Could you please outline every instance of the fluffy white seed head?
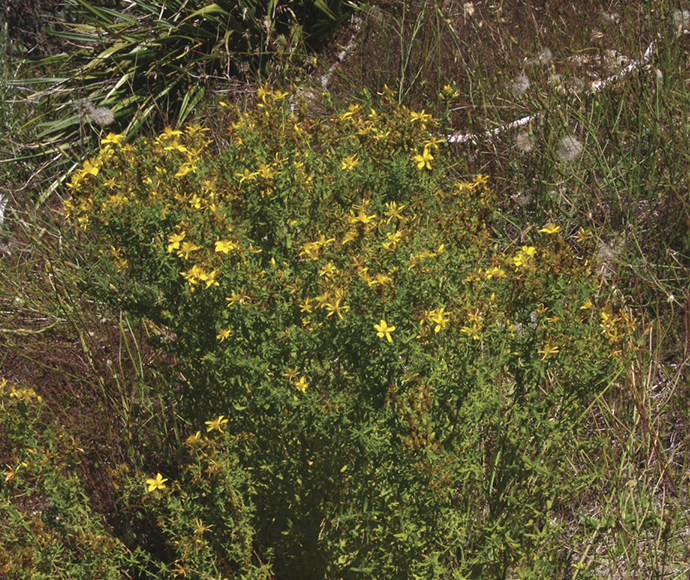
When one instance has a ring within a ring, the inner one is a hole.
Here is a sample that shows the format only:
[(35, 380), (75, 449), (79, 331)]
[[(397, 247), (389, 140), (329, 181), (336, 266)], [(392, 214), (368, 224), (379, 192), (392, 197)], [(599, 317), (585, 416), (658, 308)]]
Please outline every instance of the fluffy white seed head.
[(615, 12), (608, 12), (604, 11), (602, 14), (602, 18), (605, 23), (613, 25), (618, 24), (620, 20), (619, 14)]
[(572, 92), (576, 93), (580, 93), (584, 90), (585, 86), (584, 82), (581, 78), (577, 77), (573, 77), (568, 83), (568, 87)]
[(564, 137), (560, 140), (556, 149), (556, 155), (562, 162), (570, 162), (579, 157), (582, 153), (584, 148), (581, 142), (574, 136), (569, 135)]
[(534, 139), (528, 132), (522, 131), (517, 134), (515, 138), (515, 145), (518, 150), (523, 153), (529, 153), (533, 151), (535, 146)]
[(598, 263), (597, 273), (602, 278), (608, 277), (615, 273), (622, 253), (625, 245), (625, 240), (621, 238), (609, 241), (611, 242), (607, 243), (602, 240), (599, 241), (596, 254), (596, 258)]
[(87, 112), (89, 121), (101, 127), (109, 126), (115, 122), (115, 117), (113, 111), (106, 107), (100, 107), (96, 108), (92, 106), (89, 107)]
[(553, 56), (552, 51), (548, 47), (544, 47), (537, 56), (533, 58), (527, 59), (527, 64), (532, 65), (543, 65), (547, 64), (552, 60)]
[(679, 10), (674, 10), (672, 19), (673, 19), (674, 28), (679, 32), (681, 32), (690, 28), (690, 11), (686, 10)]
[(511, 88), (511, 94), (516, 97), (523, 95), (530, 87), (530, 81), (526, 75), (519, 75), (515, 80)]

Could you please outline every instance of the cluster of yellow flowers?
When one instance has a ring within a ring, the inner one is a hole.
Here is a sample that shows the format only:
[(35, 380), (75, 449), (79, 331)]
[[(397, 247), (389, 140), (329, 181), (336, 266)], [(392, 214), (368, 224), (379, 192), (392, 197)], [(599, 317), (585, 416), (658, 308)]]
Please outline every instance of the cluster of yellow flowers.
[(29, 403), (36, 399), (37, 403), (42, 401), (42, 397), (35, 392), (32, 388), (23, 388), (11, 383), (7, 379), (3, 378), (0, 381), (0, 396), (7, 395), (12, 399), (15, 399), (22, 402)]
[(623, 345), (631, 336), (636, 327), (635, 322), (631, 315), (628, 311), (623, 309), (616, 312), (608, 305), (600, 313), (600, 325), (602, 334), (609, 340), (613, 347), (611, 356), (615, 356), (621, 354)]
[[(136, 168), (147, 173), (138, 185), (117, 179), (117, 171), (125, 175), (133, 161), (131, 148), (114, 134), (104, 140), (100, 155), (83, 166), (70, 184), (76, 195), (67, 208), (83, 226), (91, 219), (112, 220), (137, 206), (158, 216), (165, 227), (151, 236), (194, 297), (228, 305), (212, 324), (220, 348), (231, 350), (243, 339), (239, 323), (245, 315), (263, 319), (277, 304), (300, 331), (339, 330), (362, 319), (381, 341), (380, 346), (408, 344), (398, 337), (408, 332), (424, 348), (433, 349), (458, 338), (471, 346), (486, 343), (494, 333), (503, 332), (508, 340), (516, 338), (530, 311), (509, 312), (504, 303), (505, 291), (513, 285), (533, 284), (547, 272), (572, 274), (576, 259), (563, 258), (569, 250), (560, 225), (546, 223), (532, 242), (495, 252), (485, 214), (492, 212), (494, 202), (486, 174), (451, 184), (443, 175), (442, 139), (429, 133), (435, 119), (426, 113), (395, 106), (390, 115), (357, 104), (323, 122), (300, 117), (300, 107), (286, 107), (287, 93), (260, 88), (256, 111), (244, 113), (224, 104), (233, 120), (229, 128), (228, 163), (223, 167), (209, 154), (202, 127), (194, 126), (181, 130), (168, 129), (144, 146), (151, 159)], [(564, 348), (554, 311), (535, 324), (542, 362), (554, 357)], [(127, 248), (113, 244), (110, 255), (120, 271), (136, 258)], [(290, 378), (290, 384), (302, 394), (314, 379), (308, 369)], [(411, 181), (410, 187), (391, 187), (387, 176), (379, 178), (387, 162), (396, 168), (395, 180)], [(602, 320), (602, 331), (613, 343), (619, 339), (616, 329), (623, 324)], [(411, 299), (405, 289), (419, 285), (426, 289)], [(414, 312), (404, 319), (399, 309), (403, 303)], [(574, 238), (579, 243), (588, 241), (586, 231)], [(453, 87), (443, 87), (444, 95), (452, 99)], [(96, 181), (101, 185), (100, 198), (91, 186)], [(294, 329), (279, 328), (286, 335)]]
[(461, 333), (470, 336), (474, 340), (480, 340), (481, 338), (480, 332), (482, 329), (482, 324), (481, 315), (479, 311), (469, 312), (467, 315), (467, 319), (468, 325), (463, 325), (461, 328)]
[(304, 257), (310, 260), (317, 260), (323, 248), (334, 242), (335, 242), (335, 238), (326, 239), (322, 233), (319, 240), (305, 243), (300, 253), (300, 257)]
[[(147, 492), (150, 493), (157, 491), (164, 491), (167, 487), (166, 483), (168, 479), (163, 477), (161, 473), (157, 473), (155, 477), (146, 480)], [(224, 426), (229, 422), (224, 415), (220, 415), (216, 419), (205, 421), (207, 434), (215, 431), (221, 434), (225, 433)], [(193, 447), (201, 442), (202, 442), (201, 432), (199, 431), (187, 438), (185, 445)]]
[(513, 262), (516, 268), (523, 268), (531, 264), (536, 252), (536, 248), (533, 246), (522, 246), (518, 251), (513, 258)]
[(204, 133), (209, 130), (198, 125), (192, 125), (187, 128), (186, 135), (181, 131), (167, 128), (156, 138), (156, 142), (162, 147), (164, 151), (174, 151), (182, 154), (184, 161), (179, 166), (177, 172), (173, 175), (177, 178), (183, 177), (188, 174), (196, 172), (198, 168), (198, 162), (200, 157), (201, 151), (208, 143), (204, 141), (202, 146), (198, 148), (189, 148), (181, 142), (180, 137), (184, 135), (190, 137)]
[(434, 325), (434, 332), (437, 333), (443, 329), (447, 328), (450, 317), (450, 313), (445, 311), (445, 307), (440, 307), (440, 308), (428, 311), (425, 311), (424, 317), (422, 322), (428, 322)]

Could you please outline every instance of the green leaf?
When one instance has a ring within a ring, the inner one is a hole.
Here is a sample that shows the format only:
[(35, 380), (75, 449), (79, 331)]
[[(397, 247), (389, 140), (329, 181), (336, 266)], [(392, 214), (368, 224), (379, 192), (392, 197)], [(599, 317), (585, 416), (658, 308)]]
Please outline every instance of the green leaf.
[(325, 14), (332, 20), (336, 20), (336, 16), (327, 5), (324, 0), (314, 0), (314, 6)]
[(199, 16), (204, 16), (216, 14), (222, 14), (228, 16), (231, 14), (217, 4), (214, 3), (195, 11), (190, 14), (179, 23), (180, 25), (191, 19), (195, 18)]
[(186, 92), (181, 104), (179, 114), (179, 122), (183, 123), (192, 112), (194, 108), (201, 100), (205, 96), (205, 91), (203, 87), (198, 87), (194, 88), (190, 88), (190, 90)]

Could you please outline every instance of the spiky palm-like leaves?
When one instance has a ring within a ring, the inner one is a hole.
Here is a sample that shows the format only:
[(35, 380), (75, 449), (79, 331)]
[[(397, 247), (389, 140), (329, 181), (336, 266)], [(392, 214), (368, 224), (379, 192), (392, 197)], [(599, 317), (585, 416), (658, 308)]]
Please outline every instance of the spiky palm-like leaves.
[(38, 71), (53, 71), (50, 75), (28, 81), (42, 89), (34, 96), (49, 101), (50, 117), (36, 119), (41, 127), (40, 138), (44, 140), (43, 152), (50, 150), (65, 153), (87, 122), (92, 121), (89, 111), (96, 107), (107, 107), (114, 113), (119, 131), (131, 135), (145, 125), (184, 122), (202, 98), (214, 78), (269, 73), (276, 56), (282, 57), (284, 62), (292, 60), (321, 45), (328, 35), (354, 5), (342, 0), (198, 0), (125, 0), (113, 9), (93, 0), (66, 0), (67, 16), (55, 34), (61, 37), (67, 49), (59, 54), (41, 59), (37, 64)]

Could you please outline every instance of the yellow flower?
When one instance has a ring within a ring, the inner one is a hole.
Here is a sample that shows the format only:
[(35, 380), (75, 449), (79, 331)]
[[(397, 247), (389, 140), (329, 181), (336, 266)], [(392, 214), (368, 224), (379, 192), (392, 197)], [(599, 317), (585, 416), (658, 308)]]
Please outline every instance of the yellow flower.
[(521, 267), (527, 264), (528, 262), (528, 258), (523, 254), (522, 253), (518, 253), (517, 255), (513, 257), (513, 261), (515, 266), (517, 267)]
[(111, 245), (110, 252), (111, 256), (114, 262), (116, 268), (118, 272), (119, 272), (126, 268), (128, 264), (128, 260), (122, 254), (122, 248), (116, 248)]
[(431, 137), (429, 141), (425, 143), (425, 146), (430, 146), (436, 148), (434, 149), (438, 149), (438, 145), (444, 143), (446, 140), (442, 138), (436, 137)]
[(261, 85), (257, 91), (257, 97), (261, 99), (263, 103), (267, 103), (267, 97), (271, 97), (271, 92), (267, 85)]
[(216, 279), (220, 273), (216, 270), (212, 270), (211, 272), (207, 273), (205, 272), (198, 278), (206, 283), (206, 288), (213, 286), (219, 286), (219, 282)]
[(557, 225), (552, 222), (548, 224), (543, 228), (539, 230), (539, 232), (549, 234), (549, 235), (554, 234), (560, 231), (561, 227)]
[(150, 493), (158, 489), (162, 490), (166, 488), (165, 482), (169, 480), (162, 477), (161, 473), (157, 473), (156, 477), (152, 479), (147, 479), (146, 483), (148, 487), (147, 489), (148, 493)]
[(505, 272), (502, 268), (494, 266), (489, 268), (485, 271), (485, 275), (486, 279), (490, 279), (494, 277), (499, 278), (506, 278), (507, 276)]
[(592, 237), (592, 233), (588, 231), (581, 227), (578, 232), (579, 233), (575, 235), (575, 240), (580, 243), (583, 243), (588, 240)]
[(475, 321), (471, 327), (465, 326), (461, 327), (461, 332), (470, 336), (475, 340), (480, 340), (479, 332), (481, 329)]
[(222, 414), (216, 419), (212, 421), (206, 421), (205, 423), (207, 426), (207, 432), (210, 432), (216, 430), (222, 433), (224, 432), (222, 428), (223, 425), (228, 423), (227, 418), (226, 420)]
[(348, 107), (348, 111), (338, 116), (338, 119), (344, 121), (344, 120), (352, 118), (352, 116), (360, 111), (361, 107), (360, 105), (351, 105)]
[(228, 302), (228, 307), (237, 303), (241, 304), (245, 304), (249, 302), (250, 296), (245, 293), (244, 289), (241, 289), (239, 293), (235, 291), (231, 291), (231, 297), (226, 297), (226, 301)]
[(8, 470), (4, 472), (6, 482), (11, 481), (16, 477), (17, 473), (18, 467), (10, 467), (8, 464)]
[(202, 127), (199, 123), (190, 125), (186, 128), (186, 132), (190, 137), (194, 137), (198, 134), (200, 135), (205, 132), (209, 132), (210, 129)]
[(342, 305), (342, 298), (338, 298), (331, 303), (325, 303), (325, 307), (328, 312), (327, 317), (332, 317), (335, 313), (342, 321), (343, 317), (342, 312), (349, 310), (349, 306), (345, 305)]
[(419, 170), (423, 170), (425, 167), (430, 170), (431, 166), (430, 161), (434, 159), (429, 150), (429, 145), (425, 146), (422, 154), (414, 156), (414, 160), (416, 163)]
[(426, 114), (424, 110), (419, 113), (412, 111), (411, 114), (411, 122), (419, 122), (423, 126), (433, 118), (430, 114)]
[(182, 177), (188, 174), (197, 170), (197, 165), (193, 162), (184, 162), (180, 167), (174, 177)]
[(164, 150), (168, 151), (171, 150), (176, 150), (182, 153), (187, 153), (189, 150), (176, 139), (175, 139), (172, 144), (165, 147)]
[(325, 308), (326, 303), (330, 300), (330, 296), (328, 291), (325, 291), (325, 292), (315, 298), (315, 300), (318, 304), (318, 308)]
[(374, 277), (369, 279), (367, 282), (369, 286), (383, 286), (391, 282), (392, 280), (390, 276), (384, 273), (377, 273)]
[(516, 267), (520, 268), (525, 265), (526, 265), (529, 260), (528, 259), (524, 254), (519, 254), (513, 258), (513, 263), (514, 263)]
[(249, 170), (245, 168), (243, 172), (244, 173), (236, 173), (236, 176), (240, 178), (240, 184), (244, 182), (246, 180), (252, 181), (258, 174), (258, 172), (254, 173), (250, 172)]
[(186, 261), (189, 257), (190, 253), (200, 249), (198, 246), (189, 241), (184, 241), (178, 251), (176, 255), (183, 257)]
[(268, 180), (272, 179), (276, 175), (270, 165), (264, 164), (260, 164), (258, 173), (256, 174), (260, 175), (263, 179)]
[(351, 155), (344, 158), (341, 163), (341, 170), (346, 171), (350, 171), (359, 164), (359, 161), (357, 155)]
[(157, 138), (160, 140), (168, 140), (168, 139), (182, 135), (182, 132), (178, 130), (173, 130), (173, 129), (169, 127), (164, 129), (163, 133)]
[(333, 276), (337, 273), (337, 269), (335, 267), (331, 262), (327, 262), (319, 271), (319, 276), (329, 278)]
[(195, 518), (194, 522), (195, 526), (194, 535), (197, 536), (202, 536), (206, 531), (210, 531), (213, 526), (209, 525), (205, 526), (200, 518)]
[(300, 253), (300, 257), (305, 256), (312, 260), (317, 260), (322, 247), (324, 247), (335, 241), (335, 238), (328, 239), (327, 240), (323, 234), (320, 237), (320, 239), (313, 242), (309, 242), (305, 243), (301, 252)]
[(235, 242), (226, 240), (219, 240), (215, 242), (215, 253), (224, 253), (226, 254), (233, 250), (237, 248), (237, 244)]
[(341, 240), (341, 245), (345, 245), (348, 243), (357, 239), (357, 232), (354, 230), (348, 230), (343, 238), (342, 242)]
[(365, 225), (376, 220), (376, 214), (367, 215), (367, 214), (364, 210), (360, 210), (356, 217), (351, 210), (350, 215), (347, 218), (349, 223), (353, 224), (357, 223), (361, 223)]
[(181, 276), (185, 278), (191, 286), (193, 286), (202, 280), (206, 280), (208, 275), (205, 272), (197, 263), (192, 268), (185, 272), (181, 272)]
[(522, 246), (516, 255), (513, 257), (513, 261), (516, 267), (520, 267), (524, 266), (529, 263), (530, 259), (535, 255), (536, 249), (534, 246)]
[(231, 329), (223, 329), (217, 334), (217, 338), (221, 343), (225, 340), (231, 335), (232, 331)]
[(201, 442), (202, 437), (201, 436), (201, 432), (197, 431), (194, 435), (190, 435), (185, 441), (186, 446), (194, 446), (200, 442)]
[(384, 243), (390, 246), (396, 247), (395, 246), (401, 241), (402, 237), (402, 233), (399, 231), (395, 232), (392, 232), (387, 234), (388, 242)]
[(387, 225), (391, 220), (395, 218), (399, 220), (403, 220), (403, 216), (400, 213), (405, 206), (403, 205), (399, 205), (395, 202), (387, 202), (385, 205), (387, 209), (384, 213), (388, 218)]
[(96, 176), (100, 169), (100, 165), (98, 161), (92, 163), (90, 160), (85, 160), (81, 171), (85, 174), (83, 175), (90, 174)]
[(305, 392), (308, 386), (308, 382), (306, 381), (304, 377), (300, 377), (300, 379), (299, 380), (294, 382), (294, 384), (298, 391), (302, 392), (303, 393)]
[(543, 349), (538, 349), (538, 354), (542, 354), (543, 355), (541, 361), (545, 360), (548, 356), (556, 354), (559, 352), (559, 348), (560, 347), (547, 344)]
[(429, 312), (427, 317), (431, 322), (435, 323), (434, 333), (438, 333), (441, 330), (447, 328), (450, 316), (449, 312), (445, 312), (445, 307), (440, 307), (440, 308), (433, 310)]
[(388, 326), (385, 320), (381, 319), (380, 323), (373, 326), (377, 332), (377, 336), (380, 338), (386, 338), (390, 342), (392, 342), (392, 338), (391, 333), (397, 328), (394, 326)]
[(124, 140), (125, 136), (121, 134), (110, 133), (101, 141), (101, 145), (106, 145), (111, 144), (118, 145)]
[(439, 97), (443, 100), (451, 100), (459, 97), (459, 92), (450, 85), (446, 84), (443, 88), (441, 92), (439, 93)]
[(188, 201), (188, 202), (192, 207), (196, 209), (200, 209), (201, 207), (201, 199), (198, 195), (194, 194)]

